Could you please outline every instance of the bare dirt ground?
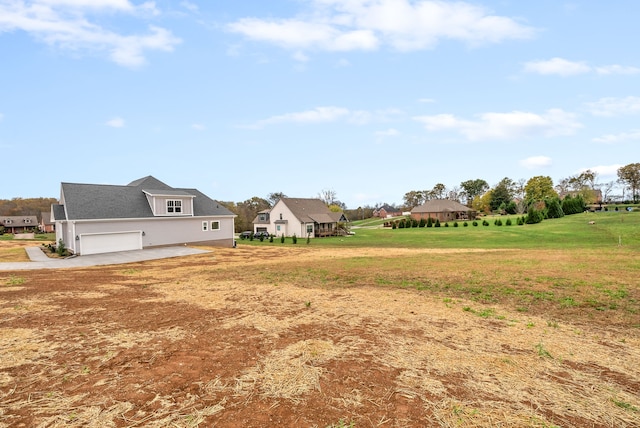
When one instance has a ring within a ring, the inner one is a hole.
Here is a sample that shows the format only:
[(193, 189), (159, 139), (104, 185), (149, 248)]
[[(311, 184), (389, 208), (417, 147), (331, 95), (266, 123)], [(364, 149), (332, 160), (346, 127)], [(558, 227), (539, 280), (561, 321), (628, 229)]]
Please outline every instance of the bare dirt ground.
[[(555, 427), (640, 427), (640, 341), (638, 313), (582, 311), (543, 303), (524, 313), (508, 300), (483, 303), (456, 292), (456, 283), (470, 279), (490, 254), (477, 251), (263, 247), (241, 246), (235, 249), (214, 249), (208, 254), (124, 265), (79, 269), (0, 272), (0, 427)], [(405, 281), (449, 281), (443, 291), (394, 286), (398, 271), (384, 267), (396, 263), (405, 271)], [(541, 278), (554, 272), (533, 272), (523, 263), (504, 268), (512, 271), (509, 281), (534, 282), (543, 288)], [(436, 258), (465, 260), (446, 274), (434, 266), (420, 278), (420, 268)], [(539, 253), (534, 257), (547, 258), (552, 270), (562, 254)], [(634, 287), (627, 298), (640, 299)], [(371, 268), (371, 259), (380, 264), (380, 271)]]

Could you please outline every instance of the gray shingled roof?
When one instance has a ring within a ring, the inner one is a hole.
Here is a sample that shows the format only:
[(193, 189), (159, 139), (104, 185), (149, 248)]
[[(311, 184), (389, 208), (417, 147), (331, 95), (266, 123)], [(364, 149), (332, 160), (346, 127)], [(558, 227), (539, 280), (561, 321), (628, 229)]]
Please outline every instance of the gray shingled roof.
[(468, 207), (463, 205), (455, 201), (444, 199), (434, 199), (428, 201), (421, 205), (412, 209), (411, 212), (414, 213), (426, 213), (449, 212), (462, 212), (473, 211)]
[[(301, 198), (282, 198), (283, 203), (287, 206), (298, 220), (304, 223), (316, 222), (319, 223), (330, 223), (336, 221), (329, 217), (323, 217), (323, 215), (330, 215), (331, 211), (323, 201), (319, 199)], [(322, 221), (314, 220), (317, 218), (324, 220)]]
[[(173, 188), (149, 175), (124, 186), (68, 183), (61, 183), (64, 206), (69, 220), (99, 219), (138, 218), (150, 218), (154, 216), (145, 193), (159, 195), (193, 196), (194, 216), (229, 215), (234, 214), (218, 202), (213, 200), (196, 189), (179, 189)], [(61, 206), (53, 205), (55, 220), (65, 219), (63, 210)], [(58, 217), (59, 213), (63, 217)]]

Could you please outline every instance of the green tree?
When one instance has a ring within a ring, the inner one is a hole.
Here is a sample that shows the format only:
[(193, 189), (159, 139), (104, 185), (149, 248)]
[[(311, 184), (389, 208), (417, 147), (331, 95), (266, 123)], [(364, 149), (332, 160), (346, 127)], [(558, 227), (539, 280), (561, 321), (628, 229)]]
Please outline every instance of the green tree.
[(405, 207), (410, 210), (415, 207), (422, 205), (426, 201), (425, 192), (421, 191), (410, 191), (404, 194), (403, 200)]
[(620, 183), (624, 184), (631, 192), (633, 201), (638, 203), (639, 197), (638, 192), (640, 189), (640, 163), (633, 163), (622, 167), (617, 170), (618, 179)]
[(286, 196), (283, 192), (274, 192), (268, 194), (267, 199), (270, 203), (272, 207), (281, 199), (283, 198), (287, 198), (287, 194)]
[(446, 187), (445, 185), (441, 183), (437, 183), (429, 193), (429, 196), (433, 199), (443, 199), (446, 191)]
[(549, 176), (537, 176), (528, 180), (527, 184), (525, 186), (525, 199), (528, 204), (538, 201), (543, 201), (548, 198), (558, 197), (558, 193), (554, 190), (553, 181)]
[(509, 178), (506, 177), (500, 181), (492, 190), (490, 199), (489, 204), (492, 212), (498, 210), (500, 206), (504, 204), (504, 208), (513, 198), (513, 190), (515, 183)]
[(468, 206), (471, 206), (475, 198), (485, 193), (489, 189), (489, 185), (485, 180), (479, 179), (473, 180), (468, 180), (461, 183), (460, 186), (462, 187), (466, 200)]

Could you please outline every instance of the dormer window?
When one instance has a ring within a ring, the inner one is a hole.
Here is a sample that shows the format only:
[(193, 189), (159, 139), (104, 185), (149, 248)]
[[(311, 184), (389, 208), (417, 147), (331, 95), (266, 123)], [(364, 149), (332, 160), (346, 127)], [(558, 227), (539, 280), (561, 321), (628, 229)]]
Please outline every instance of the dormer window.
[(167, 200), (167, 213), (182, 213), (182, 201), (180, 200)]
[(11, 224), (12, 222), (12, 220), (10, 219), (6, 219), (5, 222), (5, 224)]
[(31, 219), (27, 219), (29, 218), (25, 219), (24, 218), (24, 222), (28, 224), (29, 223), (31, 223)]

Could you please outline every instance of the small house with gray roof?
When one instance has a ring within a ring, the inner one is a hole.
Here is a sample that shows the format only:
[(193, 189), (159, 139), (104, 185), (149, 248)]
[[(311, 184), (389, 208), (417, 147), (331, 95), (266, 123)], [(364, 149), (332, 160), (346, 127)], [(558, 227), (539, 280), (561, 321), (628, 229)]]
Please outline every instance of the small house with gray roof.
[(411, 217), (416, 220), (431, 218), (433, 220), (438, 220), (442, 222), (461, 220), (473, 220), (475, 217), (475, 211), (470, 208), (455, 201), (446, 199), (432, 199), (419, 206), (412, 209), (411, 212)]
[(56, 242), (62, 241), (66, 247), (76, 255), (83, 255), (141, 249), (151, 247), (178, 245), (195, 245), (234, 246), (234, 213), (196, 189), (171, 187), (151, 176), (147, 176), (126, 185), (110, 185), (62, 183), (59, 203), (51, 206), (51, 217), (55, 224)]
[(272, 235), (289, 237), (295, 235), (299, 237), (318, 237), (335, 236), (344, 233), (344, 229), (339, 225), (348, 221), (343, 212), (333, 212), (321, 199), (297, 198), (280, 198), (271, 210), (261, 211), (253, 221), (254, 232), (267, 232)]

